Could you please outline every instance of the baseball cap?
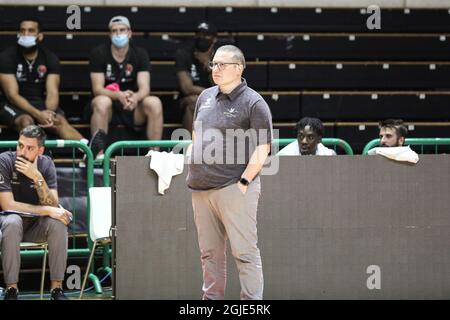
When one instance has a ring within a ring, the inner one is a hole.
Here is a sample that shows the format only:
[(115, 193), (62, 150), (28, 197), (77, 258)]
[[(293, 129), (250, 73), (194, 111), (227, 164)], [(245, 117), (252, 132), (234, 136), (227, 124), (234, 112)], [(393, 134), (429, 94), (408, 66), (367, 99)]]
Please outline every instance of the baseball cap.
[(110, 30), (114, 24), (121, 24), (125, 25), (129, 28), (131, 29), (130, 23), (127, 17), (123, 16), (116, 16), (112, 18), (111, 19), (108, 26)]
[(217, 34), (217, 30), (215, 26), (209, 23), (205, 22), (201, 22), (197, 27), (197, 32), (202, 32), (208, 34), (215, 35)]

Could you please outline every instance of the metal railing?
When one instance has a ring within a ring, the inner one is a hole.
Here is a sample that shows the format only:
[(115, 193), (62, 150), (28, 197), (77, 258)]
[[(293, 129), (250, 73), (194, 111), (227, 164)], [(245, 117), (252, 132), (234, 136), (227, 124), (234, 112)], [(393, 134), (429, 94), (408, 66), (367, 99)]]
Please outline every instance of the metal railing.
[[(322, 138), (322, 143), (326, 146), (328, 146), (339, 147), (343, 149), (346, 155), (354, 155), (353, 150), (349, 144), (344, 140), (337, 138)], [(297, 140), (296, 138), (289, 138), (287, 139), (275, 139), (274, 143), (279, 143), (279, 145), (286, 145), (293, 142)]]
[[(138, 154), (139, 156), (139, 148), (146, 148), (156, 147), (167, 148), (172, 148), (176, 146), (185, 147), (191, 143), (191, 140), (139, 140), (137, 141), (119, 141), (112, 144), (106, 149), (103, 162), (103, 182), (104, 186), (110, 186), (109, 174), (110, 170), (110, 160), (117, 150), (121, 150), (122, 154), (124, 149), (138, 149)], [(334, 138), (322, 138), (322, 144), (330, 146), (338, 146), (344, 149), (345, 153), (349, 155), (353, 155), (353, 151), (350, 145), (345, 140)], [(294, 137), (290, 139), (274, 139), (273, 143), (282, 146), (286, 145), (296, 140)]]
[[(92, 187), (94, 183), (93, 166), (93, 155), (91, 149), (87, 145), (80, 142), (76, 140), (47, 140), (45, 143), (45, 147), (50, 149), (59, 148), (72, 148), (73, 159), (75, 153), (75, 149), (79, 149), (86, 154), (86, 181), (87, 195), (90, 187)], [(68, 249), (68, 256), (80, 256), (89, 255), (91, 244), (88, 236), (88, 247), (84, 248), (72, 248)], [(45, 251), (41, 250), (21, 250), (21, 256), (28, 257), (41, 257)], [(17, 140), (13, 141), (0, 141), (0, 149), (8, 149), (16, 148), (17, 144)], [(88, 231), (89, 229), (89, 211), (90, 206), (89, 201), (89, 197), (87, 197), (87, 211)], [(76, 218), (76, 215), (74, 215), (74, 222)]]
[[(438, 146), (441, 145), (450, 145), (450, 138), (406, 138), (405, 141), (405, 145), (420, 145), (421, 147), (421, 153), (423, 153), (423, 146), (428, 145), (434, 145), (435, 147), (435, 152), (437, 155), (438, 151)], [(380, 139), (374, 139), (367, 143), (363, 150), (362, 154), (367, 155), (369, 150), (375, 147), (379, 147)]]

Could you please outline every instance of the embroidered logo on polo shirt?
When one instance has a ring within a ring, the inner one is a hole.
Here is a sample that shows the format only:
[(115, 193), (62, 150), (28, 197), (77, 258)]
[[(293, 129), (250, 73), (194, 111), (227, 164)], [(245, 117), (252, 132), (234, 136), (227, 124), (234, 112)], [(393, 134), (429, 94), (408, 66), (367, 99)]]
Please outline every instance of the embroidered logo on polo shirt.
[(211, 105), (211, 101), (212, 99), (211, 98), (207, 98), (205, 102), (201, 104), (198, 110), (199, 111), (206, 108), (210, 108), (212, 107)]
[(191, 64), (191, 68), (190, 73), (191, 77), (193, 80), (194, 81), (199, 81), (200, 79), (197, 69), (195, 64)]
[(108, 79), (112, 77), (112, 66), (111, 64), (107, 64), (106, 71), (106, 78), (108, 78)]
[(228, 117), (233, 118), (237, 116), (237, 110), (235, 108), (231, 107), (232, 108), (228, 108), (226, 112), (225, 110), (223, 114)]
[(126, 71), (125, 73), (126, 77), (129, 77), (131, 74), (133, 70), (133, 66), (131, 64), (127, 64), (126, 67)]
[(26, 80), (25, 76), (23, 72), (23, 66), (22, 64), (18, 64), (17, 66), (16, 73), (16, 79), (20, 82), (21, 82)]
[(45, 65), (39, 65), (37, 69), (38, 73), (38, 76), (41, 78), (43, 78), (47, 72), (47, 69)]

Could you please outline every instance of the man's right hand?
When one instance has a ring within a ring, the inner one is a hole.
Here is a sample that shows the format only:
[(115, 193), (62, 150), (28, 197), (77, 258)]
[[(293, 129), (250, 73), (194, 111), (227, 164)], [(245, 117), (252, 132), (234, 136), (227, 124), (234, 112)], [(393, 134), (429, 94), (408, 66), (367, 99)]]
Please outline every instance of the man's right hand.
[(72, 213), (65, 209), (60, 207), (53, 207), (47, 206), (48, 215), (52, 218), (60, 221), (66, 225), (68, 225), (72, 220)]
[(38, 111), (38, 112), (35, 116), (36, 119), (38, 123), (41, 127), (46, 128), (53, 127), (54, 125), (54, 119), (56, 116), (55, 112), (53, 111), (48, 110), (44, 110), (42, 111)]
[(128, 99), (129, 98), (129, 94), (128, 91), (117, 91), (118, 99), (122, 105), (125, 110), (127, 110), (129, 107), (130, 103)]

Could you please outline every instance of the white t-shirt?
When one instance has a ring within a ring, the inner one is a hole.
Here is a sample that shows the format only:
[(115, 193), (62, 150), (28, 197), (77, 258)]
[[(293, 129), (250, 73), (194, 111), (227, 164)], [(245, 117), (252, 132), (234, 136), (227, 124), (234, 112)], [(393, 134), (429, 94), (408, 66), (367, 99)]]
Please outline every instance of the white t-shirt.
[[(282, 155), (283, 156), (287, 155), (290, 156), (296, 156), (301, 155), (298, 143), (298, 139), (286, 146), (277, 153), (278, 156)], [(320, 142), (317, 146), (315, 155), (322, 156), (331, 156), (336, 155), (336, 152), (332, 149), (330, 149), (326, 147), (321, 143)]]
[(401, 161), (413, 163), (415, 164), (419, 161), (419, 157), (417, 153), (410, 148), (410, 146), (402, 146), (398, 147), (376, 147), (368, 151), (368, 155), (376, 155), (378, 154), (390, 159), (397, 161)]

